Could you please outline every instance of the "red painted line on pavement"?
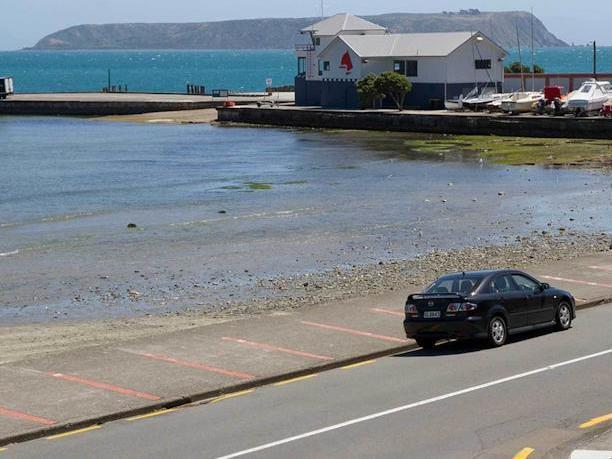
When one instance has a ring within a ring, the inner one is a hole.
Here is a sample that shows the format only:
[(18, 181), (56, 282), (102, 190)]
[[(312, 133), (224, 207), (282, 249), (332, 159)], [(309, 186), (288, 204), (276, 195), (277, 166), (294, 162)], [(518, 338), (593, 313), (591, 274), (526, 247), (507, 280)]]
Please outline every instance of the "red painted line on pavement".
[(391, 315), (404, 318), (405, 314), (399, 311), (397, 311), (381, 308), (371, 308), (371, 311), (377, 313)]
[(350, 334), (357, 336), (363, 336), (377, 339), (390, 342), (405, 343), (409, 341), (405, 339), (376, 334), (337, 326), (318, 323), (306, 321), (301, 321), (302, 324), (328, 330), (337, 331)]
[(158, 401), (160, 397), (149, 393), (137, 391), (101, 382), (99, 382), (73, 375), (68, 375), (60, 373), (55, 373), (49, 372), (48, 375), (57, 379), (76, 383), (121, 394), (144, 399)]
[(50, 426), (55, 424), (58, 422), (53, 420), (37, 416), (29, 415), (29, 414), (17, 411), (4, 407), (0, 407), (0, 416), (31, 422), (37, 424)]
[(315, 360), (326, 361), (334, 360), (333, 357), (326, 356), (309, 353), (296, 350), (279, 347), (263, 343), (261, 343), (228, 337), (221, 338), (225, 341), (232, 342), (257, 348), (271, 351), (284, 353), (288, 354), (302, 357)]
[(612, 272), (612, 266), (600, 266), (594, 265), (596, 266), (589, 266), (590, 269), (601, 270), (605, 271)]
[(134, 354), (151, 359), (185, 367), (211, 372), (234, 378), (245, 380), (250, 380), (255, 379), (256, 376), (240, 372), (228, 370), (195, 362), (178, 359), (165, 356), (146, 353), (134, 352)]
[(546, 279), (560, 281), (585, 285), (603, 287), (608, 288), (612, 288), (612, 285), (608, 284), (604, 284), (579, 280), (565, 278), (549, 276), (541, 276), (541, 277)]

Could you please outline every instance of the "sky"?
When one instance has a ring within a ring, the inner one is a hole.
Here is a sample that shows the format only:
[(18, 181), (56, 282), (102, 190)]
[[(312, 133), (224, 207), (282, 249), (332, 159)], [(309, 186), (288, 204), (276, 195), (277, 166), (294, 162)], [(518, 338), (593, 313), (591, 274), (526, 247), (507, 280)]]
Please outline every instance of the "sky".
[[(191, 22), (270, 17), (298, 17), (319, 16), (321, 11), (320, 0), (226, 0), (222, 1), (200, 0), (0, 0), (2, 19), (0, 27), (0, 49), (9, 50), (32, 46), (43, 36), (73, 25), (118, 22)], [(346, 12), (363, 15), (398, 12), (435, 12), (473, 8), (485, 11), (530, 10), (533, 6), (534, 12), (555, 35), (569, 43), (583, 44), (596, 40), (603, 45), (612, 45), (612, 34), (610, 30), (610, 0), (590, 0), (587, 7), (582, 7), (573, 0), (471, 0), (468, 4), (463, 0), (429, 0), (425, 2), (409, 0), (325, 0), (325, 15)]]

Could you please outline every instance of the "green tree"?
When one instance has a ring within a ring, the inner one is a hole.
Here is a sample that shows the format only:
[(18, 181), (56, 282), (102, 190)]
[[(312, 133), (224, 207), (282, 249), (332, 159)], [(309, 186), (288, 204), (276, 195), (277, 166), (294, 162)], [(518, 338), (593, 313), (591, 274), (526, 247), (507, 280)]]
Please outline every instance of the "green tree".
[[(520, 62), (514, 62), (509, 66), (505, 66), (505, 73), (514, 73), (516, 74), (521, 73), (527, 74), (531, 73), (531, 67), (524, 65), (521, 66)], [(544, 73), (544, 69), (540, 66), (534, 63), (534, 73)]]
[(363, 108), (376, 108), (377, 102), (385, 97), (385, 93), (380, 93), (376, 83), (378, 78), (377, 75), (369, 74), (357, 82), (357, 91), (359, 95), (362, 107)]
[(374, 84), (380, 94), (388, 95), (393, 101), (400, 112), (403, 108), (406, 95), (412, 90), (412, 84), (404, 75), (391, 71), (380, 74), (375, 80)]

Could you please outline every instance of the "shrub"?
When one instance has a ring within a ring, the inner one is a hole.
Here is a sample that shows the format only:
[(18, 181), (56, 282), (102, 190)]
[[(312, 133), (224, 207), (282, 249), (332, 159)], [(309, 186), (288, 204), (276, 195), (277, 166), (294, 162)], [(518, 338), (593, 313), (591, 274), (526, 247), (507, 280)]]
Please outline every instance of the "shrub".
[(412, 84), (406, 77), (395, 72), (388, 71), (379, 75), (368, 75), (357, 82), (357, 90), (361, 101), (362, 107), (370, 107), (375, 108), (378, 103), (388, 96), (391, 98), (400, 111), (403, 107), (406, 94), (412, 90)]

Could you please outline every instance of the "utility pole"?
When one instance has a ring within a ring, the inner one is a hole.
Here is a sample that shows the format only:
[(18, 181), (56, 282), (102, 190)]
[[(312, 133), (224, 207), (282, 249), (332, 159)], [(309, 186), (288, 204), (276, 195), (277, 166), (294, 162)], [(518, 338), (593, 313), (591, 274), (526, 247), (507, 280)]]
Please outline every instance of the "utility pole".
[(534, 21), (533, 6), (531, 9), (531, 72), (532, 92), (536, 91), (535, 90), (535, 60), (534, 53), (535, 55), (534, 46)]
[(594, 79), (597, 79), (597, 48), (596, 41), (594, 41), (593, 44), (593, 75)]

